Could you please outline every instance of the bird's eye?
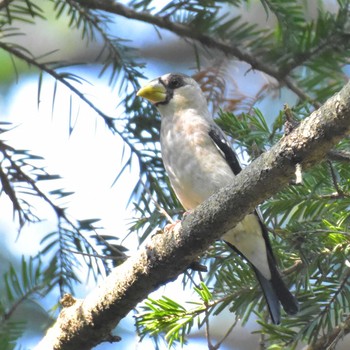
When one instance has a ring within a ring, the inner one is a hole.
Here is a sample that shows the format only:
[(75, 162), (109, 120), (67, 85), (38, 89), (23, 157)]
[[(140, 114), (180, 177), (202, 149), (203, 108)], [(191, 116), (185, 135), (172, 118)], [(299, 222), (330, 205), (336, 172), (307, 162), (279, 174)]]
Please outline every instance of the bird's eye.
[(175, 89), (180, 87), (184, 85), (183, 79), (181, 77), (177, 76), (172, 76), (168, 84), (168, 88), (173, 89)]

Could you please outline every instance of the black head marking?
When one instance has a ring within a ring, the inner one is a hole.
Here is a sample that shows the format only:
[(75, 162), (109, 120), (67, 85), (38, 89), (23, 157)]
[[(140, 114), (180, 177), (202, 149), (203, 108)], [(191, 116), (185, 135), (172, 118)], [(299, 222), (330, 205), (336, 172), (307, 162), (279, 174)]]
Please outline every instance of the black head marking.
[(168, 81), (167, 85), (169, 89), (173, 90), (181, 87), (185, 85), (186, 84), (184, 80), (184, 76), (179, 74), (171, 74), (168, 79)]
[(172, 98), (175, 90), (181, 87), (186, 85), (186, 84), (185, 80), (186, 76), (179, 73), (175, 73), (169, 75), (166, 80), (164, 80), (160, 77), (159, 79), (159, 83), (163, 85), (165, 88), (167, 93), (166, 95), (166, 99), (163, 101), (156, 104), (157, 105), (165, 105), (169, 103), (169, 102)]

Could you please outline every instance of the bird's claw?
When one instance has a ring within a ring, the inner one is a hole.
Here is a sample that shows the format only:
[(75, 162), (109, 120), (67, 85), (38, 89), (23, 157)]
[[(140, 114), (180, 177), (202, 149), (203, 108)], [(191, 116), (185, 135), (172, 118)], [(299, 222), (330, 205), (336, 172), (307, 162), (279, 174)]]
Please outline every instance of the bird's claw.
[(163, 232), (166, 233), (167, 233), (173, 230), (177, 224), (181, 222), (181, 220), (176, 220), (175, 222), (168, 224), (164, 227)]

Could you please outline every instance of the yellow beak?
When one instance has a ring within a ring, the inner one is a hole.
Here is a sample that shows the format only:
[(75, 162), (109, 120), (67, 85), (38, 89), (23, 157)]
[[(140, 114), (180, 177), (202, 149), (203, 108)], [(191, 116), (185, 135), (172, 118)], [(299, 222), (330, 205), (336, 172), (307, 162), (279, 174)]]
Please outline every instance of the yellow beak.
[(167, 96), (167, 92), (165, 87), (157, 81), (152, 81), (143, 87), (137, 92), (137, 96), (143, 97), (153, 103), (157, 103), (166, 101)]

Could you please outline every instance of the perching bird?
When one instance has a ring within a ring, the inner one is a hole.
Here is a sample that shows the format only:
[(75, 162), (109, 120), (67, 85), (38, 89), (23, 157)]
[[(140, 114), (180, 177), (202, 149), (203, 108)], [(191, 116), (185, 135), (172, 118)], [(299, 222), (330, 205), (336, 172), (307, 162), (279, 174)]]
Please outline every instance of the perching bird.
[[(161, 114), (161, 128), (160, 135), (162, 159), (172, 186), (178, 198), (187, 211), (195, 208), (218, 190), (230, 184), (233, 178), (242, 170), (235, 153), (232, 149), (223, 132), (214, 122), (209, 112), (206, 100), (198, 84), (191, 78), (182, 74), (167, 74), (150, 82), (138, 91), (137, 95), (143, 97), (155, 105)], [(278, 272), (265, 225), (261, 221), (258, 211), (247, 215), (235, 228), (222, 235), (222, 239), (232, 248), (242, 255), (252, 266), (261, 285), (270, 313), (272, 320), (275, 324), (280, 324), (280, 302), (287, 314), (296, 314), (299, 307), (295, 298), (287, 288)]]

